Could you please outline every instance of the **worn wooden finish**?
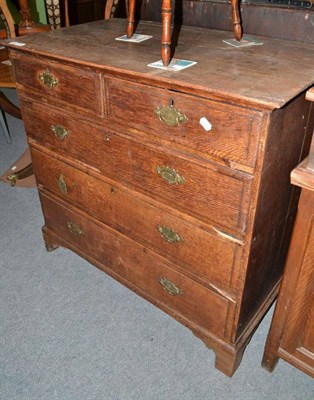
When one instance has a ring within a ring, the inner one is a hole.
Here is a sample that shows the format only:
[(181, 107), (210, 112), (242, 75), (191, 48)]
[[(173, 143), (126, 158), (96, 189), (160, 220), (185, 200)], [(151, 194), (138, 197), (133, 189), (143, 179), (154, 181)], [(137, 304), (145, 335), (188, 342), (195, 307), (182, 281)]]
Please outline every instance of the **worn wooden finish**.
[[(115, 76), (126, 77), (139, 83), (146, 83), (150, 85), (209, 98), (251, 108), (268, 109), (280, 108), (292, 98), (312, 85), (314, 80), (312, 64), (314, 53), (314, 46), (287, 41), (262, 38), (263, 46), (255, 46), (248, 48), (236, 49), (222, 42), (226, 37), (230, 38), (230, 33), (182, 26), (180, 33), (180, 40), (176, 49), (176, 58), (190, 59), (198, 62), (198, 64), (179, 73), (167, 72), (149, 68), (146, 64), (159, 60), (159, 47), (160, 25), (156, 23), (143, 22), (138, 25), (137, 33), (153, 34), (153, 39), (137, 44), (124, 43), (115, 41), (116, 37), (123, 35), (125, 30), (125, 20), (112, 19), (105, 22), (101, 21), (41, 34), (40, 39), (34, 34), (16, 40), (27, 44), (23, 50), (39, 55), (48, 56), (53, 51), (55, 59), (67, 59), (70, 63), (79, 64), (83, 75), (84, 67), (91, 66), (107, 74), (114, 70)], [(82, 35), (85, 39), (80, 41), (78, 46), (73, 46), (73, 41), (78, 40)], [(296, 74), (300, 67), (299, 59), (302, 59), (302, 74)], [(49, 41), (50, 46), (45, 45)], [(266, 72), (272, 70), (271, 74)]]
[[(215, 165), (202, 166), (179, 157), (173, 154), (147, 147), (141, 144), (112, 133), (107, 140), (107, 132), (100, 127), (79, 123), (73, 119), (68, 119), (57, 110), (50, 110), (49, 114), (43, 112), (36, 116), (38, 109), (34, 103), (23, 117), (24, 122), (28, 127), (31, 123), (32, 129), (28, 135), (42, 145), (49, 147), (59, 153), (84, 163), (113, 180), (119, 181), (129, 187), (162, 201), (169, 206), (188, 213), (209, 223), (215, 222), (223, 229), (227, 227), (242, 231), (246, 224), (251, 183), (251, 177), (233, 170), (223, 169)], [(158, 173), (157, 168), (167, 166), (176, 171), (184, 178), (185, 182), (181, 184), (170, 184)], [(60, 141), (52, 131), (51, 125), (63, 125), (70, 133), (68, 138)], [(32, 113), (31, 108), (35, 109)]]
[(314, 277), (314, 191), (307, 189), (303, 189), (299, 204), (298, 214), (291, 243), (283, 280), (278, 301), (276, 307), (266, 345), (262, 364), (267, 370), (272, 371), (277, 363), (279, 358), (282, 358), (314, 378), (314, 294), (313, 284)]
[[(63, 162), (46, 155), (37, 149), (33, 143), (32, 158), (37, 179), (37, 183), (57, 195), (89, 212), (90, 216), (97, 215), (99, 220), (122, 233), (126, 234), (135, 240), (163, 255), (167, 256), (172, 262), (177, 263), (176, 268), (184, 269), (186, 273), (192, 274), (194, 279), (201, 280), (203, 284), (220, 286), (222, 290), (226, 287), (230, 287), (230, 278), (232, 274), (237, 274), (239, 267), (236, 253), (241, 252), (242, 242), (218, 235), (220, 231), (206, 231), (189, 222), (183, 220), (180, 215), (175, 215), (164, 209), (162, 204), (158, 203), (154, 205), (147, 202), (143, 199), (135, 197), (133, 192), (109, 182), (93, 178)], [(159, 232), (158, 227), (168, 226), (181, 236), (181, 242), (168, 242)], [(66, 192), (61, 191), (59, 181), (61, 175), (66, 185)], [(194, 249), (200, 246), (203, 250), (202, 254), (195, 253)]]
[[(155, 254), (124, 236), (101, 225), (91, 217), (87, 218), (80, 212), (62, 201), (51, 196), (47, 197), (44, 192), (40, 192), (41, 196), (41, 201), (45, 210), (45, 230), (51, 230), (55, 233), (108, 267), (114, 272), (144, 291), (159, 303), (163, 303), (165, 307), (183, 317), (187, 322), (192, 321), (203, 329), (224, 338), (224, 329), (226, 321), (228, 300), (198, 284), (171, 268), (171, 264)], [(182, 292), (177, 295), (172, 295), (165, 291), (159, 281), (161, 277), (165, 277), (176, 285)], [(83, 230), (81, 234), (72, 233), (68, 227), (69, 220), (77, 225)], [(207, 304), (206, 311), (201, 305)], [(95, 237), (99, 238), (96, 242)]]
[[(199, 63), (189, 69), (175, 73), (147, 68), (147, 63), (158, 60), (160, 47), (160, 25), (153, 23), (139, 24), (140, 32), (155, 36), (150, 41), (134, 44), (114, 41), (125, 29), (124, 20), (108, 20), (80, 26), (27, 39), (21, 49), (9, 44), (17, 78), (23, 116), (32, 152), (45, 220), (44, 238), (49, 251), (61, 246), (70, 248), (186, 325), (216, 353), (216, 366), (229, 376), (233, 374), (256, 327), (276, 296), (297, 203), (297, 195), (289, 181), (289, 174), (309, 147), (309, 135), (313, 127), (313, 114), (305, 97), (305, 89), (311, 86), (314, 78), (309, 55), (314, 49), (299, 44), (265, 39), (264, 45), (248, 49), (235, 49), (222, 44), (227, 33), (182, 27), (177, 52), (183, 58), (195, 60)], [(186, 116), (176, 121), (160, 118), (161, 106), (174, 107)], [(57, 79), (59, 84), (50, 89), (44, 87), (39, 76), (47, 68)], [(302, 73), (296, 75), (293, 66), (293, 59), (302, 59)], [(206, 131), (199, 122), (203, 116), (212, 127)], [(28, 66), (27, 72), (22, 69), (24, 60)], [(285, 70), (281, 66), (289, 59)]]
[[(210, 156), (219, 158), (224, 163), (236, 162), (251, 167), (255, 166), (258, 143), (258, 135), (261, 124), (261, 114), (252, 110), (234, 107), (218, 102), (213, 102), (192, 96), (186, 96), (180, 93), (174, 93), (156, 88), (148, 91), (146, 86), (115, 79), (111, 79), (106, 82), (108, 97), (108, 118), (114, 120), (120, 119), (126, 123), (126, 129), (136, 128), (139, 132), (152, 133), (158, 140), (162, 138), (182, 147), (187, 150), (193, 149), (204, 157)], [(170, 126), (159, 119), (155, 109), (169, 106), (170, 102), (186, 116), (187, 121), (179, 126)], [(200, 123), (200, 118), (205, 118), (211, 124), (208, 131)], [(128, 96), (132, 98), (130, 106), (126, 108), (124, 100)]]
[[(44, 93), (47, 98), (53, 102), (56, 101), (67, 104), (76, 108), (81, 112), (97, 114), (102, 116), (104, 112), (103, 107), (103, 101), (101, 95), (101, 86), (100, 75), (94, 72), (86, 70), (87, 71), (80, 70), (79, 68), (61, 64), (47, 60), (39, 60), (32, 57), (27, 57), (19, 58), (17, 57), (14, 64), (17, 83), (34, 90)], [(55, 80), (55, 86), (51, 88), (45, 84), (41, 77), (43, 74), (47, 74)], [(76, 75), (80, 79), (73, 79)]]
[[(301, 195), (298, 207), (298, 212), (285, 268), (283, 280), (271, 326), (266, 342), (262, 365), (271, 372), (275, 367), (280, 357), (314, 378), (314, 167), (313, 161), (314, 153), (314, 134), (309, 156), (291, 172), (291, 182), (302, 189)], [(313, 89), (307, 92), (306, 98), (310, 101), (314, 101), (312, 97)]]

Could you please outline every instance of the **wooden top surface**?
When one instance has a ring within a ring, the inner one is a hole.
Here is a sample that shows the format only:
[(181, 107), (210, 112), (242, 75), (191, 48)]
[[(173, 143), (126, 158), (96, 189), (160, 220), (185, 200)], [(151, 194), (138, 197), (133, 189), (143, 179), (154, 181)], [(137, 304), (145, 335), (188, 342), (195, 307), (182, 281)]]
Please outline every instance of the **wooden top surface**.
[(178, 72), (173, 72), (147, 67), (147, 64), (160, 60), (160, 47), (161, 25), (153, 22), (141, 22), (135, 32), (151, 35), (154, 37), (141, 43), (127, 43), (118, 41), (114, 39), (125, 34), (126, 21), (121, 19), (112, 19), (105, 21), (98, 21), (59, 30), (15, 38), (14, 42), (26, 43), (22, 48), (10, 43), (13, 41), (6, 41), (6, 45), (19, 51), (41, 54), (77, 63), (93, 66), (106, 71), (112, 71), (122, 76), (126, 73), (139, 82), (149, 82), (153, 85), (187, 91), (193, 93), (260, 108), (279, 108), (314, 83), (314, 45), (259, 37), (263, 45), (239, 48), (235, 48), (222, 42), (223, 40), (233, 38), (232, 33), (191, 27), (181, 27), (175, 52), (175, 58), (197, 61), (196, 65)]

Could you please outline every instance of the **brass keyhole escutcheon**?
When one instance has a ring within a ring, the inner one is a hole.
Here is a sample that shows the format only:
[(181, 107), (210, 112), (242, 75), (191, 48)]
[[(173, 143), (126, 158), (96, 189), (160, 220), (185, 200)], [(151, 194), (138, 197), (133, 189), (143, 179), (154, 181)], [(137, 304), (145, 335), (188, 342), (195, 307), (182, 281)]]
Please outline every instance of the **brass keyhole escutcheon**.
[(186, 182), (184, 177), (180, 175), (179, 175), (177, 171), (167, 166), (161, 166), (163, 167), (158, 166), (156, 169), (156, 172), (161, 175), (162, 178), (171, 185), (176, 184), (183, 184)]
[(160, 277), (159, 282), (163, 287), (165, 291), (169, 294), (173, 296), (182, 295), (183, 293), (183, 291), (172, 282), (166, 278), (161, 278)]
[(50, 89), (54, 89), (58, 84), (59, 83), (57, 78), (53, 75), (49, 69), (47, 68), (43, 73), (39, 74), (39, 79), (43, 84), (46, 88)]
[(185, 114), (180, 111), (179, 109), (174, 106), (174, 102), (171, 98), (168, 106), (164, 106), (164, 105), (156, 107), (154, 110), (155, 114), (158, 116), (159, 120), (169, 126), (175, 127), (181, 124), (184, 125), (188, 120), (188, 119)]

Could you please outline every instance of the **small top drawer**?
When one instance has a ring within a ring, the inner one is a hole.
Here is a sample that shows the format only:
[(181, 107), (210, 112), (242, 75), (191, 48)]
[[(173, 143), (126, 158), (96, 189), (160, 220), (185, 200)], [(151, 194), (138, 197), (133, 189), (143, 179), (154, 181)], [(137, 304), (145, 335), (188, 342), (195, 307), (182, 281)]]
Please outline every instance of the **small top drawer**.
[(127, 127), (140, 129), (144, 134), (152, 133), (160, 139), (169, 141), (204, 155), (225, 160), (229, 160), (252, 167), (255, 165), (261, 121), (261, 113), (246, 109), (175, 92), (116, 79), (106, 79), (108, 107), (108, 117), (113, 121), (123, 121), (123, 131), (131, 129)]
[(81, 113), (92, 114), (102, 117), (104, 116), (104, 102), (101, 89), (101, 75), (90, 70), (79, 68), (56, 62), (32, 57), (18, 55), (13, 53), (12, 57), (15, 73), (17, 83), (26, 88), (29, 95), (40, 96), (48, 102), (53, 103), (64, 108), (75, 109)]

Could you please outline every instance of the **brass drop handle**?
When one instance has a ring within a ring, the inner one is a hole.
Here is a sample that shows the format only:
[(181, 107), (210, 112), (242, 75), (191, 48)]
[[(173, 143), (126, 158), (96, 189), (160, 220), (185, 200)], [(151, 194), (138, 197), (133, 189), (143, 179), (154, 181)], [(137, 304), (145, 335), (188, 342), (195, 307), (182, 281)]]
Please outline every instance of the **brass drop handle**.
[(60, 125), (51, 125), (51, 130), (59, 140), (63, 140), (70, 135), (70, 131), (65, 128), (64, 126)]
[(67, 185), (64, 177), (61, 173), (58, 178), (58, 185), (61, 191), (64, 195), (67, 195), (68, 193)]
[(69, 230), (73, 235), (78, 236), (82, 236), (84, 234), (84, 230), (78, 225), (70, 221), (68, 221), (67, 224), (67, 226)]
[(188, 119), (185, 114), (180, 111), (179, 109), (174, 106), (174, 103), (172, 99), (169, 100), (169, 105), (167, 106), (164, 105), (156, 107), (154, 110), (155, 114), (158, 116), (159, 120), (169, 126), (175, 127), (179, 125), (180, 124), (184, 125), (188, 120)]
[(160, 233), (163, 238), (168, 242), (171, 243), (175, 243), (182, 242), (183, 240), (183, 238), (179, 235), (172, 229), (170, 227), (157, 225), (156, 228)]
[(163, 287), (166, 292), (172, 296), (181, 295), (183, 294), (183, 291), (172, 282), (166, 278), (161, 278), (160, 277), (159, 282)]
[(156, 169), (156, 172), (167, 182), (171, 185), (176, 184), (183, 184), (186, 182), (184, 177), (180, 175), (179, 175), (177, 171), (173, 169), (168, 166), (161, 166), (163, 167), (158, 166)]
[(40, 74), (39, 75), (39, 79), (43, 84), (46, 88), (50, 89), (54, 89), (58, 84), (59, 83), (57, 78), (53, 75), (49, 69), (47, 68), (45, 71)]

